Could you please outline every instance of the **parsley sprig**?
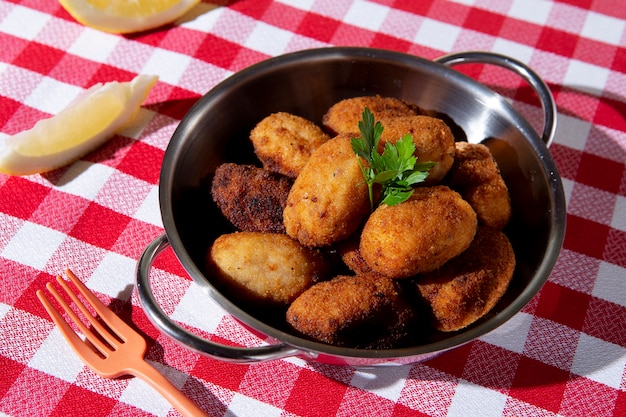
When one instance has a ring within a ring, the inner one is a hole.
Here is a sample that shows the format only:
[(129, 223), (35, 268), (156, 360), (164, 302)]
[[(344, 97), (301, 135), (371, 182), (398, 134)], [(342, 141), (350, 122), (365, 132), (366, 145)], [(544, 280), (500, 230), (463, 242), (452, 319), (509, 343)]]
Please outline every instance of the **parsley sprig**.
[[(377, 151), (383, 129), (382, 124), (376, 119), (367, 106), (362, 113), (362, 119), (358, 124), (362, 138), (351, 138), (351, 146), (356, 155), (368, 188), (371, 210), (373, 211), (378, 204), (385, 204), (392, 206), (405, 201), (413, 194), (412, 186), (425, 180), (428, 175), (428, 170), (434, 166), (435, 162), (427, 162), (417, 163), (417, 159), (414, 155), (415, 149), (412, 136), (407, 133), (394, 144), (387, 141), (382, 155)], [(381, 184), (381, 193), (379, 201), (375, 203), (373, 188), (374, 184)], [(363, 164), (362, 159), (367, 163)]]

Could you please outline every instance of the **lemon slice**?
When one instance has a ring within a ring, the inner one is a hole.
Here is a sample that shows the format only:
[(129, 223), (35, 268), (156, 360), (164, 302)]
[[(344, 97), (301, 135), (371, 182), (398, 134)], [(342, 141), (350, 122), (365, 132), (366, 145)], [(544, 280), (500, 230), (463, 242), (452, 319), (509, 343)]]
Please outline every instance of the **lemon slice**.
[(39, 121), (30, 129), (4, 139), (4, 146), (0, 148), (0, 172), (12, 175), (26, 175), (46, 172), (66, 165), (82, 157), (102, 144), (130, 122), (159, 77), (152, 75), (139, 75), (129, 82), (112, 82), (94, 85), (56, 115)]
[(61, 5), (78, 21), (85, 25), (96, 29), (113, 33), (130, 33), (143, 31), (159, 27), (176, 20), (201, 1), (199, 0), (60, 0)]

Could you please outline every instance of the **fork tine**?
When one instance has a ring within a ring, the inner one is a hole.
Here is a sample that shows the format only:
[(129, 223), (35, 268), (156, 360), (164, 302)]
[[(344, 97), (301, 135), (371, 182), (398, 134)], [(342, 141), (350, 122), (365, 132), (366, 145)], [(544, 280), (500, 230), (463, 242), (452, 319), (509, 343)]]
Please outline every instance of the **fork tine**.
[(109, 308), (105, 305), (75, 276), (71, 270), (67, 269), (66, 273), (70, 281), (74, 284), (81, 294), (86, 299), (96, 312), (103, 322), (107, 324), (111, 330), (113, 330), (120, 340), (125, 340), (125, 334), (129, 334), (136, 333), (136, 331), (126, 323)]
[(83, 360), (83, 361), (93, 363), (101, 359), (95, 351), (88, 347), (85, 343), (73, 330), (58, 311), (52, 304), (43, 292), (42, 290), (38, 290), (36, 294), (53, 321), (59, 329), (61, 333), (75, 351)]
[[(56, 280), (73, 302), (79, 309), (92, 326), (96, 333), (109, 344), (112, 348), (117, 349), (119, 345), (121, 339), (116, 339), (91, 313), (66, 282), (61, 276), (57, 276)], [(91, 330), (86, 327), (80, 319), (58, 295), (58, 294), (49, 282), (50, 287), (48, 289), (63, 306), (68, 313), (93, 344), (97, 346), (100, 351), (106, 356), (106, 346), (102, 345), (97, 345), (95, 341), (99, 341), (96, 335)], [(94, 339), (88, 336), (91, 334)]]

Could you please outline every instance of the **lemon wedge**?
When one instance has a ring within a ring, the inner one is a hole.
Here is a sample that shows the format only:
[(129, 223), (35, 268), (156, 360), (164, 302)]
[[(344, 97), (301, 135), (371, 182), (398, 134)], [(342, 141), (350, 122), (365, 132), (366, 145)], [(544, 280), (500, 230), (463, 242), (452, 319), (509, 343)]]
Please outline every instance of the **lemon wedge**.
[(56, 115), (39, 121), (30, 129), (4, 139), (4, 146), (0, 147), (0, 172), (12, 175), (27, 175), (46, 172), (70, 164), (101, 145), (130, 122), (158, 79), (156, 75), (139, 75), (129, 82), (112, 82), (94, 85)]
[(61, 5), (79, 22), (87, 26), (100, 30), (113, 33), (127, 33), (140, 32), (159, 27), (176, 20), (200, 2), (200, 0), (60, 0)]

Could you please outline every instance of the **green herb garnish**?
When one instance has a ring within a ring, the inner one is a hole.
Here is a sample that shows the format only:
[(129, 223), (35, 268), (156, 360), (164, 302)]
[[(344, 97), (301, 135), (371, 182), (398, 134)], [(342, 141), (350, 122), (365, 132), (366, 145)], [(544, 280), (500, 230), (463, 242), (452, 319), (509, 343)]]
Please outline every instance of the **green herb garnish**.
[[(351, 143), (352, 148), (355, 153), (368, 188), (371, 210), (373, 211), (377, 205), (382, 203), (392, 206), (407, 200), (413, 193), (413, 185), (424, 181), (428, 175), (428, 170), (435, 166), (434, 162), (417, 163), (417, 159), (414, 155), (415, 149), (412, 136), (407, 133), (394, 144), (387, 142), (382, 155), (378, 151), (378, 146), (383, 129), (382, 124), (376, 119), (367, 106), (362, 113), (362, 121), (359, 121), (358, 125), (362, 138), (352, 138)], [(374, 201), (373, 184), (381, 184), (381, 196), (378, 202)], [(361, 157), (365, 160), (366, 164), (362, 162)]]

